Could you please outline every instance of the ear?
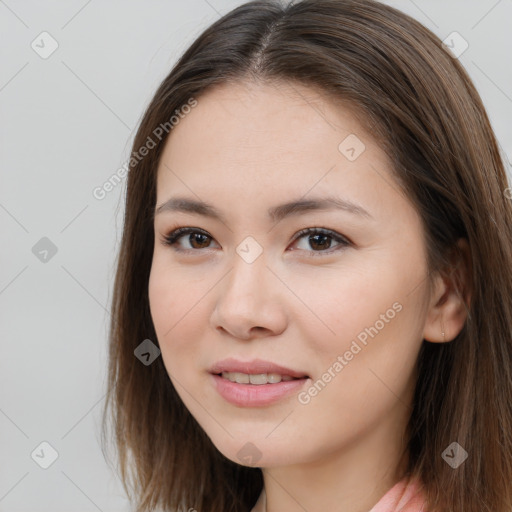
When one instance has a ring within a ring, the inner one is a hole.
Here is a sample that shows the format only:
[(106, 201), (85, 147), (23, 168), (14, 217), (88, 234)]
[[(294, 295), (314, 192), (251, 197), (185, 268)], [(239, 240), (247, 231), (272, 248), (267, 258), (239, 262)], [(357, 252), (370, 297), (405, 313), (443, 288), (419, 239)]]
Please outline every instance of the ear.
[(439, 343), (451, 341), (460, 333), (469, 314), (469, 306), (471, 299), (471, 255), (467, 239), (460, 238), (450, 252), (450, 267), (443, 273), (436, 276), (425, 324), (423, 336), (426, 341)]

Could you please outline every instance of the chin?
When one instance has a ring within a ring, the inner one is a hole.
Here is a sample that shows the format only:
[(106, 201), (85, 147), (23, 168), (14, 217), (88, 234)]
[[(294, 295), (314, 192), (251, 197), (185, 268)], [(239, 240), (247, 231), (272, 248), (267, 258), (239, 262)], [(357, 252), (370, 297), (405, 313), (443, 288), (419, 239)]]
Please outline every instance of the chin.
[(284, 445), (282, 439), (276, 438), (272, 440), (266, 439), (262, 439), (257, 435), (252, 436), (246, 431), (242, 440), (225, 435), (221, 440), (212, 439), (213, 444), (222, 455), (233, 462), (240, 465), (248, 467), (276, 467), (294, 464), (301, 462), (297, 456), (297, 450), (294, 444)]

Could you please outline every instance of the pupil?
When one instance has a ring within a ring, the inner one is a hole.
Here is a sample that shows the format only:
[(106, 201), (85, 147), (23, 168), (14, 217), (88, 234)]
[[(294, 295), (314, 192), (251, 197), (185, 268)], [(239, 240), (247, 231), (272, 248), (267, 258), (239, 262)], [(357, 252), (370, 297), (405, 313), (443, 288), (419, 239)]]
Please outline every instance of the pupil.
[[(310, 240), (313, 239), (320, 237), (321, 238), (324, 240), (324, 243), (319, 245), (322, 246), (319, 248), (325, 248), (325, 240), (330, 238), (329, 237), (328, 235), (320, 234), (316, 234), (318, 235), (314, 235), (310, 236)], [(312, 247), (313, 247), (316, 242), (313, 242)], [(331, 244), (326, 244), (329, 245)]]
[[(313, 248), (316, 244), (320, 248), (324, 248), (330, 245), (327, 241), (331, 238), (327, 235), (321, 234), (317, 234), (315, 235), (311, 235), (309, 238)], [(198, 242), (200, 248), (204, 247), (205, 243), (207, 243), (208, 236), (200, 233), (190, 234), (189, 240), (192, 246), (195, 246), (195, 243)], [(319, 243), (318, 239), (322, 240)], [(202, 236), (202, 242), (200, 241)], [(199, 237), (199, 242), (197, 241)]]
[[(196, 233), (191, 235), (191, 245), (194, 246), (194, 242), (192, 241), (197, 241), (197, 237), (203, 237), (203, 242), (205, 242), (208, 237), (205, 235), (200, 233)], [(199, 242), (200, 245), (202, 248), (201, 243), (201, 242)]]

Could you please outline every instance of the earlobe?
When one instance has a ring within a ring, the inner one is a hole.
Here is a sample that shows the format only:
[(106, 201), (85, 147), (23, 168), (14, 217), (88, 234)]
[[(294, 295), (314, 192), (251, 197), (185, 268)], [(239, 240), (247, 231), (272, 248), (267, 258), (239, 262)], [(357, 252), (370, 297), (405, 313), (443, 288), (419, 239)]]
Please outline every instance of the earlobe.
[(471, 286), (470, 277), (471, 263), (469, 245), (465, 239), (459, 239), (453, 252), (457, 255), (451, 258), (451, 266), (449, 272), (444, 275), (438, 274), (435, 279), (435, 285), (425, 323), (423, 337), (427, 342), (442, 343), (452, 341), (461, 331), (468, 317), (469, 312), (468, 308), (471, 298)]

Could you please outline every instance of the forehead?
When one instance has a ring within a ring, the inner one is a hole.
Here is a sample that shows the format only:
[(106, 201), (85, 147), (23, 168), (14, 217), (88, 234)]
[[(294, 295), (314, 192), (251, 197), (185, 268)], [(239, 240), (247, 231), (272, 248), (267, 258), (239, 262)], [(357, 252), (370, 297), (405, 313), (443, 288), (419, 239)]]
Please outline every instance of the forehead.
[[(328, 132), (350, 133), (355, 130), (362, 134), (363, 128), (358, 121), (355, 107), (322, 91), (291, 82), (243, 82), (220, 84), (198, 98), (198, 105), (190, 115), (173, 131), (172, 136), (176, 139), (176, 133), (185, 131), (182, 127), (187, 126), (195, 131), (197, 136), (206, 135), (208, 139), (215, 138), (216, 143), (223, 141), (229, 146), (235, 146), (236, 142), (244, 141), (248, 143), (252, 140), (261, 144), (267, 142), (269, 151), (276, 146), (276, 142), (293, 144), (300, 137), (307, 136), (313, 145)], [(213, 131), (221, 127), (221, 131)], [(369, 138), (365, 132), (364, 138)]]
[(384, 159), (375, 142), (365, 131), (352, 107), (332, 98), (322, 91), (291, 83), (262, 83), (241, 82), (224, 84), (215, 87), (199, 97), (197, 106), (174, 127), (167, 140), (160, 164), (172, 162), (189, 170), (197, 170), (208, 160), (218, 174), (222, 169), (243, 170), (257, 167), (261, 176), (269, 169), (274, 176), (279, 169), (285, 174), (298, 172), (297, 164), (301, 162), (305, 165), (328, 169), (343, 156), (339, 144), (348, 139), (348, 146), (356, 144), (355, 151), (373, 148), (374, 158)]
[(384, 188), (392, 188), (386, 193), (395, 195), (398, 188), (391, 175), (391, 164), (383, 151), (358, 120), (357, 111), (318, 90), (291, 83), (270, 84), (241, 82), (219, 86), (198, 97), (198, 105), (176, 125), (168, 138), (159, 163), (157, 185), (157, 204), (162, 204), (171, 195), (185, 195), (205, 199), (214, 193), (218, 207), (227, 204), (232, 206), (259, 203), (261, 208), (310, 194), (316, 196), (337, 193), (360, 204), (365, 202), (375, 208), (393, 198), (386, 195)]

